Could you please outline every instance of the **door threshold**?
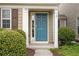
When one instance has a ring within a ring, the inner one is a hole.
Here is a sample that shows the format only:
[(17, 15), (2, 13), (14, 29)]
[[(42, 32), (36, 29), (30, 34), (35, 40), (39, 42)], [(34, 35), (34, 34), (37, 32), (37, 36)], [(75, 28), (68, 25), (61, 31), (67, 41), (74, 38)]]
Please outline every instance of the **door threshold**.
[(54, 48), (53, 44), (49, 43), (30, 43), (29, 48), (36, 48), (34, 49), (39, 48)]

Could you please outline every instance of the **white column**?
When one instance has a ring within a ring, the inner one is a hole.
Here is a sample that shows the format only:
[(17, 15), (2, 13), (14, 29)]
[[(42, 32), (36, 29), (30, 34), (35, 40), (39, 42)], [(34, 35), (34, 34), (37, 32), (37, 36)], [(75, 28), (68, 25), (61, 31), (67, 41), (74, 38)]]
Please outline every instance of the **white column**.
[(54, 48), (58, 48), (58, 10), (56, 9), (54, 9), (53, 16), (53, 36)]
[(29, 16), (28, 8), (23, 8), (23, 18), (22, 21), (23, 19), (22, 25), (23, 23), (23, 29), (22, 27), (23, 30), (26, 34), (26, 44), (27, 48), (29, 45), (28, 34), (29, 34), (28, 27), (29, 29), (28, 24), (29, 20), (28, 22), (29, 18), (28, 16)]

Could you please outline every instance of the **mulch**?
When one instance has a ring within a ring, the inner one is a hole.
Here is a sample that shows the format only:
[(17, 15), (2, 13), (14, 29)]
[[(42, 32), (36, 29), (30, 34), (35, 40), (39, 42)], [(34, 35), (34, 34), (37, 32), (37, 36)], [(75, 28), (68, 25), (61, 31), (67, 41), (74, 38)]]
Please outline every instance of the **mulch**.
[(52, 53), (53, 56), (62, 56), (64, 55), (59, 54), (57, 50), (53, 50)]
[(28, 51), (27, 56), (34, 56), (35, 52), (35, 49), (27, 48), (27, 53)]

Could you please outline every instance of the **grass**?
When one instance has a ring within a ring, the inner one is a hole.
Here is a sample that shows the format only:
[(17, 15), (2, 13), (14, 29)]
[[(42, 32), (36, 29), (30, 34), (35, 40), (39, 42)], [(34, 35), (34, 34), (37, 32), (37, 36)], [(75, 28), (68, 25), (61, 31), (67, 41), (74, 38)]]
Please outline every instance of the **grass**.
[(66, 45), (62, 46), (57, 49), (50, 49), (53, 53), (54, 55), (59, 56), (59, 55), (66, 56), (79, 56), (79, 44), (73, 44), (69, 45)]

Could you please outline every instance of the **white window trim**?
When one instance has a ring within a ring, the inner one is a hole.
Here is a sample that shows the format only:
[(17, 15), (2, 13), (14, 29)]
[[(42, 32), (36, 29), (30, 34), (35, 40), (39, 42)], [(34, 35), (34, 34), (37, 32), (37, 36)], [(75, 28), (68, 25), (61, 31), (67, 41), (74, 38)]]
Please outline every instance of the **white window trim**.
[[(3, 25), (2, 19), (10, 19), (10, 28), (4, 28), (7, 29), (12, 29), (12, 9), (10, 8), (1, 8), (1, 28), (3, 28), (2, 23)], [(10, 10), (10, 18), (2, 18), (2, 10)]]
[(78, 27), (79, 25), (77, 24), (78, 20), (78, 15), (76, 18), (76, 35), (79, 35), (78, 32)]

